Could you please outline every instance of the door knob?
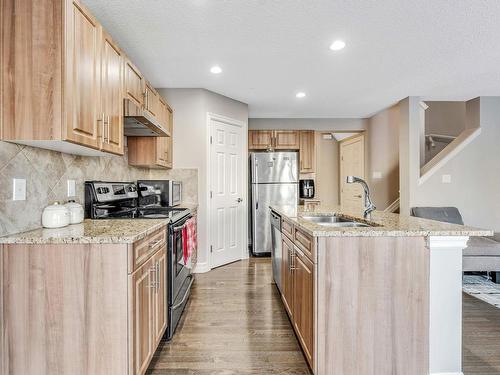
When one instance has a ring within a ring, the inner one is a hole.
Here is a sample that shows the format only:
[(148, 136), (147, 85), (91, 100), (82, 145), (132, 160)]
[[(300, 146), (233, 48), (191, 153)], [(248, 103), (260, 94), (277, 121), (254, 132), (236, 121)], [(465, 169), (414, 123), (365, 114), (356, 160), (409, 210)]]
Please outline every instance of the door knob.
[(237, 201), (239, 203), (243, 201), (243, 199), (241, 198), (237, 198), (236, 202)]

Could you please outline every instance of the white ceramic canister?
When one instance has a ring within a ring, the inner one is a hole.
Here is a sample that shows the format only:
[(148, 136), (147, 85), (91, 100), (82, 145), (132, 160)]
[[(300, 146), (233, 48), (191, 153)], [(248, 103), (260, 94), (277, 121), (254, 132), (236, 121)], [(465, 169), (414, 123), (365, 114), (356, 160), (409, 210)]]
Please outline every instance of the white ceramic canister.
[(70, 213), (68, 209), (63, 205), (58, 202), (54, 202), (54, 203), (44, 208), (42, 215), (42, 226), (46, 228), (58, 228), (67, 226), (70, 222)]
[(65, 207), (69, 210), (70, 214), (70, 224), (78, 224), (84, 221), (84, 210), (82, 205), (78, 203), (73, 200), (69, 200), (65, 205)]

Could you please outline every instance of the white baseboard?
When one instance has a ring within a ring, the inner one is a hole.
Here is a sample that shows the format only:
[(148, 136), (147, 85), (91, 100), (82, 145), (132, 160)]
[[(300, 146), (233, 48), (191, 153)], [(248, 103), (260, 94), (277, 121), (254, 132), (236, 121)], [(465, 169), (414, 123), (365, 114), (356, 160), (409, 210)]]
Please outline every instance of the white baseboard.
[(195, 268), (193, 269), (193, 273), (205, 273), (211, 270), (211, 269), (207, 262), (203, 263), (197, 263)]
[(436, 372), (434, 373), (430, 373), (430, 375), (464, 375), (463, 372), (445, 372), (447, 373), (442, 372), (438, 373)]

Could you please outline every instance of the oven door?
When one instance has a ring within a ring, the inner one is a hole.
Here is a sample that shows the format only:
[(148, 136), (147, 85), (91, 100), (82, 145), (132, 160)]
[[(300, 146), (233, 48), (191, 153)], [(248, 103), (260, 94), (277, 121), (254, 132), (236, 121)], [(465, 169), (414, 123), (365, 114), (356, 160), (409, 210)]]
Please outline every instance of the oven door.
[(169, 225), (169, 247), (168, 251), (169, 261), (169, 277), (171, 284), (168, 303), (173, 306), (178, 298), (182, 299), (179, 292), (183, 289), (183, 285), (187, 280), (191, 274), (191, 259), (184, 260), (183, 238), (182, 234), (186, 221), (193, 216), (189, 215), (177, 222)]

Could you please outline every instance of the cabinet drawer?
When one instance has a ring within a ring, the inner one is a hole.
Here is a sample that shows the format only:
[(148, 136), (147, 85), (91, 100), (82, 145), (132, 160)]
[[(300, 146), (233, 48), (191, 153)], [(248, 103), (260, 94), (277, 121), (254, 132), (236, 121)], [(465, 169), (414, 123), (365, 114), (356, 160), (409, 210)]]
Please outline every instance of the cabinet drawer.
[(298, 228), (294, 227), (294, 244), (301, 250), (302, 250), (307, 257), (314, 262), (315, 258), (314, 238), (308, 234)]
[(282, 227), (282, 233), (286, 235), (291, 240), (293, 240), (293, 225), (291, 222), (287, 221), (284, 219), (282, 219), (282, 224), (281, 229)]
[(132, 249), (132, 267), (131, 271), (133, 271), (143, 264), (152, 255), (160, 248), (166, 244), (166, 227), (163, 227), (145, 238), (138, 241), (133, 244)]

